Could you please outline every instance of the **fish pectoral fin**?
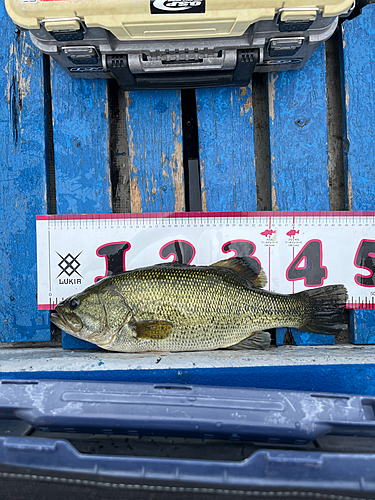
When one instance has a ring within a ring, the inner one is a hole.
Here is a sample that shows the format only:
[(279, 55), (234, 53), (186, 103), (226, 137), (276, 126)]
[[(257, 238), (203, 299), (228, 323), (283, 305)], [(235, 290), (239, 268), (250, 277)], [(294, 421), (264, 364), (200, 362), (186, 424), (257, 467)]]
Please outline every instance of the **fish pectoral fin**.
[(245, 277), (250, 283), (252, 287), (257, 288), (263, 288), (267, 283), (267, 279), (266, 275), (264, 271), (256, 260), (249, 257), (236, 257), (228, 259), (222, 260), (211, 265), (208, 267), (219, 267), (229, 269), (238, 273)]
[(169, 337), (172, 332), (173, 327), (172, 323), (164, 320), (146, 320), (142, 321), (134, 322), (129, 324), (129, 327), (133, 329), (136, 333), (135, 338), (151, 339), (155, 340), (159, 340), (164, 339)]

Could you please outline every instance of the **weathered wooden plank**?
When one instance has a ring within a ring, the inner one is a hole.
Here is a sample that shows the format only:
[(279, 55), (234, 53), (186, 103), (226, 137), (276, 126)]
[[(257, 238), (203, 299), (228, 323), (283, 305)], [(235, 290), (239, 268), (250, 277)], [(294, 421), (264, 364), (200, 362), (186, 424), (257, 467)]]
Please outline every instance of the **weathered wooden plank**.
[[(375, 98), (375, 5), (369, 5), (364, 8), (361, 15), (353, 20), (345, 23), (343, 27), (345, 100), (345, 113), (347, 148), (347, 194), (349, 210), (373, 210), (375, 205), (375, 193), (374, 189), (375, 175), (375, 110), (374, 106)], [(375, 344), (375, 311), (359, 310), (351, 310), (351, 341), (357, 344)], [(369, 288), (369, 296), (375, 289)]]
[(109, 139), (107, 82), (103, 80), (72, 79), (53, 62), (51, 68), (51, 84), (53, 115), (53, 132), (56, 184), (56, 194), (57, 212), (66, 214), (73, 213), (106, 213), (111, 212), (111, 197), (109, 155), (108, 151)]
[(180, 91), (174, 90), (164, 91), (143, 91), (126, 93), (126, 112), (128, 139), (131, 197), (131, 212), (179, 212), (185, 210), (184, 176), (183, 172), (181, 110)]
[(36, 296), (37, 289), (36, 236), (35, 216), (47, 212), (46, 190), (45, 137), (43, 63), (42, 56), (31, 43), (28, 35), (15, 28), (5, 11), (3, 1), (0, 5), (0, 31), (1, 35), (0, 60), (1, 113), (0, 128), (0, 140), (2, 147), (0, 175), (0, 229), (1, 233), (0, 246), (2, 307), (0, 313), (0, 342), (50, 341), (49, 313), (45, 312), (38, 312)]
[[(305, 67), (298, 71), (290, 71), (270, 74), (269, 79), (270, 148), (271, 157), (272, 209), (289, 211), (300, 210), (329, 210), (327, 128), (327, 106), (324, 45), (322, 43)], [(294, 330), (278, 329), (277, 334), (277, 345), (292, 342), (301, 345), (334, 344), (334, 336), (310, 334)]]
[(257, 210), (257, 205), (255, 171), (253, 117), (251, 87), (245, 88), (226, 88), (204, 89), (196, 91), (199, 136), (202, 202), (203, 211)]
[[(72, 79), (55, 64), (51, 64), (51, 86), (53, 113), (53, 132), (56, 187), (56, 201), (57, 213), (70, 214), (111, 213), (111, 194), (109, 153), (108, 149), (109, 141), (109, 129), (107, 84), (106, 80), (94, 80)], [(63, 346), (71, 348), (93, 347), (92, 344), (86, 343), (63, 333)]]

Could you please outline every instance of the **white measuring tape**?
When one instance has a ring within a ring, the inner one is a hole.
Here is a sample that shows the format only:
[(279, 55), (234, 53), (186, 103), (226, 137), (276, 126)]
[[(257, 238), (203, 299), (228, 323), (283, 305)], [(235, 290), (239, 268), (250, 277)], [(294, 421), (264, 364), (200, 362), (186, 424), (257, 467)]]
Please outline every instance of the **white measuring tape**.
[(337, 283), (346, 284), (349, 294), (348, 308), (375, 308), (375, 212), (366, 212), (245, 212), (181, 213), (70, 215), (37, 216), (38, 309), (52, 309), (61, 300), (82, 290), (105, 276), (124, 271), (168, 261), (177, 261), (194, 265), (208, 265), (220, 260), (236, 256), (249, 256), (263, 268), (268, 277), (267, 289), (281, 293), (294, 293), (308, 288)]

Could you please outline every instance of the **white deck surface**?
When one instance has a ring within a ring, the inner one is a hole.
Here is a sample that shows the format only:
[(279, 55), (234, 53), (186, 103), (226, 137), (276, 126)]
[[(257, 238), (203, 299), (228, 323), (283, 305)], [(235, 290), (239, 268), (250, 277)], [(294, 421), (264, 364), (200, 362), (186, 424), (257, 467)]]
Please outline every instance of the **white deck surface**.
[(244, 367), (306, 365), (368, 364), (375, 364), (375, 346), (343, 345), (345, 346), (318, 346), (314, 347), (292, 346), (273, 347), (265, 351), (218, 351), (171, 353), (147, 353), (141, 354), (78, 350), (74, 351), (57, 348), (0, 348), (0, 372), (74, 371), (125, 370), (178, 369)]

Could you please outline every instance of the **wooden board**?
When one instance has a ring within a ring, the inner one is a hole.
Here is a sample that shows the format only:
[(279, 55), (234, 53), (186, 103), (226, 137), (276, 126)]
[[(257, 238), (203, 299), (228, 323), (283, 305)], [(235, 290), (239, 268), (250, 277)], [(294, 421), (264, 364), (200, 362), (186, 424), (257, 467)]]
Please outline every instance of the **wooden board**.
[[(55, 64), (51, 64), (51, 84), (53, 115), (53, 133), (56, 186), (56, 201), (57, 213), (66, 214), (81, 213), (86, 214), (111, 212), (111, 194), (109, 156), (108, 148), (109, 142), (109, 129), (107, 84), (106, 80), (94, 80), (72, 79)], [(92, 344), (78, 340), (63, 332), (63, 346), (71, 348), (93, 348)]]
[[(346, 154), (348, 210), (373, 210), (375, 205), (375, 192), (374, 188), (375, 176), (375, 90), (374, 86), (375, 78), (375, 5), (370, 5), (363, 8), (362, 15), (343, 25), (345, 108), (346, 141), (347, 147)], [(351, 310), (351, 341), (357, 344), (375, 344), (375, 311), (357, 310)]]
[(199, 133), (199, 149), (201, 176), (202, 206), (204, 211), (257, 210), (254, 146), (253, 115), (251, 87), (247, 88), (226, 88), (204, 89), (196, 91), (198, 123)]
[(128, 138), (128, 148), (130, 173), (131, 211), (136, 213), (147, 212), (179, 212), (185, 210), (184, 176), (183, 171), (181, 110), (180, 91), (174, 90), (170, 91), (143, 91), (126, 93), (126, 114)]
[[(329, 210), (327, 128), (327, 106), (324, 45), (322, 43), (302, 70), (274, 73), (269, 75), (270, 152), (271, 164), (272, 209), (289, 211), (300, 210)], [(294, 343), (301, 345), (334, 344), (334, 336), (310, 334), (292, 329), (277, 329), (277, 344)]]
[(44, 100), (43, 63), (42, 56), (32, 44), (27, 34), (16, 29), (6, 13), (2, 2), (0, 6), (1, 59), (0, 68), (1, 105), (0, 139), (2, 149), (0, 175), (1, 192), (0, 190), (0, 230), (2, 236), (0, 240), (1, 280), (2, 303), (0, 315), (0, 342), (46, 341), (50, 339), (49, 312), (38, 312), (36, 297), (37, 290), (36, 277), (36, 245), (35, 216), (47, 212), (46, 185)]

